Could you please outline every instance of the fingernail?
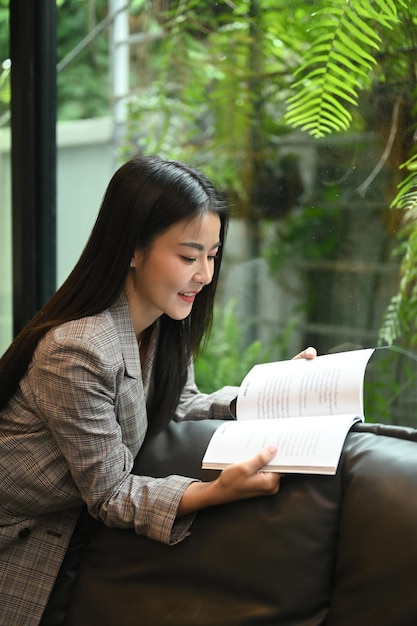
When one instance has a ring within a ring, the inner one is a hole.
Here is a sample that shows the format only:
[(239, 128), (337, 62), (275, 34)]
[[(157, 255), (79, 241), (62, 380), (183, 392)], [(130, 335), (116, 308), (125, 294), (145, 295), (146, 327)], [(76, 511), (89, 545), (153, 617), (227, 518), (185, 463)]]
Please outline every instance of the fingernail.
[(277, 450), (277, 447), (275, 446), (270, 446), (268, 449), (271, 454), (276, 454)]

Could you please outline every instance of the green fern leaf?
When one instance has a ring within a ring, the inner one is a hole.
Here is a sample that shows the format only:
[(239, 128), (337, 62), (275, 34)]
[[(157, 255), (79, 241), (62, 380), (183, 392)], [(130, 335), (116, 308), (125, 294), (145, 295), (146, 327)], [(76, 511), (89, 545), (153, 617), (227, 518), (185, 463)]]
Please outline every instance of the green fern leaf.
[[(365, 50), (365, 49), (361, 44), (350, 37), (342, 30), (338, 33), (338, 37), (341, 45), (340, 48), (344, 49), (351, 57), (354, 57), (355, 61), (361, 66), (370, 70), (372, 66), (376, 64), (375, 58)], [(376, 45), (375, 47), (377, 50), (378, 48)]]
[[(354, 63), (346, 54), (340, 53), (338, 51), (338, 46), (336, 41), (335, 43), (335, 47), (332, 53), (333, 62), (345, 80), (349, 82), (353, 85), (357, 85), (357, 80), (354, 75), (361, 75), (367, 78), (368, 74), (367, 68), (363, 68)], [(335, 71), (333, 66), (331, 66), (329, 61), (329, 68)], [(348, 73), (352, 72), (353, 74)]]
[(402, 321), (402, 313), (401, 308), (402, 298), (400, 294), (397, 294), (392, 297), (390, 302), (385, 312), (383, 322), (379, 332), (378, 343), (380, 345), (393, 345), (396, 340), (401, 336), (404, 330), (404, 321)]
[(379, 23), (384, 27), (391, 28), (391, 22), (398, 22), (398, 15), (396, 3), (407, 9), (407, 3), (402, 0), (383, 0), (361, 0), (358, 4), (364, 15), (368, 16), (373, 20)]
[(304, 132), (305, 130), (309, 131), (312, 136), (316, 138), (321, 138), (330, 133), (336, 131), (345, 130), (345, 126), (338, 121), (333, 121), (334, 118), (331, 119), (322, 115), (318, 122), (317, 117), (313, 122), (305, 124), (301, 128)]
[(330, 94), (326, 94), (328, 95), (323, 99), (323, 107), (331, 110), (336, 109), (340, 111), (340, 122), (345, 121), (347, 128), (351, 121), (352, 117), (350, 113), (345, 109), (339, 101)]
[(364, 20), (359, 17), (356, 12), (351, 10), (348, 14), (348, 17), (351, 23), (352, 30), (355, 24), (362, 32), (364, 34), (366, 33), (370, 40), (375, 40), (379, 42), (380, 38), (376, 31)]
[(399, 247), (402, 255), (399, 291), (391, 300), (386, 310), (382, 326), (379, 335), (381, 340), (389, 340), (393, 343), (396, 339), (406, 336), (411, 344), (417, 344), (417, 324), (416, 320), (417, 300), (417, 267), (415, 261), (417, 257), (417, 153), (400, 166), (407, 169), (411, 172), (405, 178), (398, 186), (398, 193), (391, 203), (391, 208), (397, 208), (404, 211), (402, 222), (403, 226), (400, 235), (404, 241)]
[(293, 115), (300, 115), (300, 117), (307, 115), (309, 111), (312, 116), (316, 114), (311, 112), (315, 111), (316, 105), (321, 103), (322, 99), (320, 94), (316, 97), (312, 97), (312, 94), (306, 91), (302, 99), (297, 102), (297, 112)]
[(363, 88), (364, 82), (371, 79), (371, 72), (376, 63), (374, 54), (379, 50), (381, 40), (375, 24), (390, 28), (393, 22), (398, 21), (397, 9), (393, 0), (325, 0), (321, 8), (312, 15), (312, 27), (315, 37), (302, 65), (295, 72), (295, 80), (292, 86), (294, 93), (287, 100), (287, 111), (285, 117), (288, 125), (306, 130), (314, 137), (321, 137), (326, 133), (348, 129), (352, 119), (347, 105), (357, 106), (358, 91)]
[[(375, 31), (370, 33), (374, 36), (369, 36), (365, 33), (372, 29), (366, 30), (366, 23), (351, 11), (348, 11), (346, 16), (342, 19), (342, 24), (349, 35), (350, 42), (358, 42), (358, 45), (361, 44), (368, 46), (377, 50), (379, 49), (380, 38)], [(343, 37), (343, 31), (339, 34)], [(363, 47), (360, 51), (364, 52)], [(357, 25), (354, 23), (357, 22)]]
[(328, 80), (333, 80), (335, 85), (337, 84), (337, 81), (341, 82), (345, 89), (349, 90), (352, 94), (356, 95), (356, 92), (353, 87), (355, 83), (354, 79), (349, 76), (350, 75), (346, 76), (346, 72), (345, 68), (340, 67), (340, 65), (332, 60), (328, 62), (328, 66), (331, 71), (328, 75)]
[[(326, 76), (327, 82), (332, 84), (332, 91), (334, 95), (338, 95), (342, 98), (354, 104), (355, 102), (354, 97), (349, 97), (348, 93), (352, 94), (352, 96), (355, 96), (355, 92), (351, 86), (347, 83), (342, 81), (337, 75), (338, 73), (338, 69), (333, 75), (329, 74)], [(340, 109), (342, 112), (343, 108), (339, 102)], [(332, 94), (327, 94), (328, 96)]]
[(391, 207), (407, 210), (407, 212), (417, 210), (417, 154), (415, 154), (402, 165), (402, 168), (406, 168), (410, 172), (403, 181), (400, 182), (398, 186), (398, 192), (397, 194), (391, 203)]

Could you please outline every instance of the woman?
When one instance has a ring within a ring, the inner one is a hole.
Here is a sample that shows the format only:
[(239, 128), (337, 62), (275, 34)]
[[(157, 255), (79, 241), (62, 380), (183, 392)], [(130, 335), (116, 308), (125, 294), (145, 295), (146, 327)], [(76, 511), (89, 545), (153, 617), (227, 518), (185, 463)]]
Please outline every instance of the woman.
[[(170, 419), (233, 418), (229, 408), (236, 394), (236, 388), (226, 388), (208, 396), (199, 393), (195, 385), (191, 363), (210, 324), (227, 222), (226, 205), (206, 177), (182, 163), (154, 157), (134, 158), (119, 169), (111, 180), (88, 243), (72, 273), (55, 295), (23, 330), (0, 360), (0, 623), (20, 626), (51, 622), (41, 619), (84, 504), (92, 517), (112, 527), (134, 528), (136, 532), (171, 545), (187, 537), (195, 512), (207, 506), (279, 491), (279, 475), (258, 471), (275, 455), (275, 449), (267, 449), (251, 460), (228, 468), (214, 481), (205, 483), (178, 476), (156, 479), (131, 474), (133, 462), (145, 439), (164, 427)], [(310, 358), (315, 352), (306, 351), (297, 356)]]

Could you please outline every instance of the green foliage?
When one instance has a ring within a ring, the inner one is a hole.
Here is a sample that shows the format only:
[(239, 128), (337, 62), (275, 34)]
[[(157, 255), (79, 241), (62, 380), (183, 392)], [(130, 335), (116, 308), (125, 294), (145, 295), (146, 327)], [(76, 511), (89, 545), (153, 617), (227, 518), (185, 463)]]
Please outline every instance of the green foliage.
[(364, 382), (364, 411), (367, 421), (374, 422), (406, 425), (416, 427), (417, 392), (415, 386), (415, 373), (417, 357), (415, 353), (394, 346), (387, 348), (377, 349), (372, 356), (366, 370)]
[[(348, 106), (357, 104), (359, 90), (369, 85), (373, 68), (376, 64), (375, 53), (380, 50), (381, 38), (378, 32), (380, 28), (391, 28), (392, 23), (399, 23), (396, 5), (392, 0), (329, 0), (317, 3), (320, 8), (313, 13), (311, 29), (314, 34), (312, 45), (306, 49), (302, 64), (295, 73), (296, 81), (293, 86), (296, 93), (289, 98), (286, 119), (290, 125), (309, 131), (312, 136), (318, 138), (334, 131), (347, 130), (352, 122), (352, 115)], [(400, 0), (400, 4), (406, 7), (406, 3)]]
[[(233, 158), (246, 141), (249, 118), (250, 99), (240, 96), (248, 53), (248, 28), (241, 17), (228, 24), (213, 24), (210, 14), (201, 14), (195, 2), (181, 2), (164, 14), (161, 25), (166, 35), (163, 40), (152, 45), (152, 54), (157, 70), (155, 77), (145, 84), (141, 84), (130, 103), (125, 140), (122, 147), (124, 156), (138, 150), (150, 153), (161, 153), (197, 163), (203, 158), (208, 162), (207, 174), (212, 176), (215, 169), (218, 184), (229, 189), (236, 188), (236, 165)], [(235, 99), (236, 107), (226, 107), (225, 102), (230, 103), (231, 99)]]
[(282, 342), (277, 339), (265, 347), (260, 341), (254, 341), (246, 346), (243, 339), (245, 333), (240, 328), (234, 313), (235, 302), (230, 300), (223, 310), (216, 308), (212, 335), (207, 340), (201, 354), (195, 362), (195, 371), (196, 383), (201, 391), (208, 393), (227, 385), (234, 385), (239, 386), (247, 372), (256, 364), (269, 361), (274, 358), (278, 350), (283, 349)]
[[(108, 33), (104, 32), (97, 37), (66, 67), (57, 75), (57, 96), (58, 120), (65, 120), (95, 117), (109, 114), (110, 99)], [(72, 52), (94, 27), (98, 23), (107, 16), (108, 4), (107, 0), (57, 0), (57, 61), (60, 62), (67, 54)], [(9, 56), (9, 0), (0, 0), (0, 114), (9, 107), (10, 95), (10, 72), (7, 68), (1, 70), (2, 65)]]
[(265, 228), (270, 232), (275, 228), (275, 235), (270, 244), (265, 245), (264, 254), (273, 272), (278, 272), (286, 265), (315, 259), (332, 258), (337, 248), (340, 237), (340, 228), (342, 228), (341, 213), (336, 206), (327, 209), (313, 206), (308, 206), (290, 213), (276, 224), (266, 223)]
[[(58, 119), (63, 120), (80, 119), (108, 115), (111, 99), (109, 80), (109, 62), (108, 33), (105, 31), (98, 36), (71, 61), (57, 76), (57, 97)], [(60, 0), (57, 10), (57, 58), (59, 62), (76, 48), (79, 44), (107, 14), (108, 6), (108, 0)]]
[[(357, 106), (359, 91), (371, 87), (376, 91), (383, 86), (386, 81), (395, 79), (402, 86), (403, 98), (415, 98), (414, 82), (415, 34), (417, 22), (416, 5), (406, 0), (321, 0), (316, 3), (317, 9), (312, 16), (312, 45), (306, 48), (302, 62), (295, 74), (296, 80), (293, 86), (295, 94), (288, 98), (287, 122), (294, 127), (299, 127), (317, 138), (333, 132), (347, 130), (352, 124), (352, 107)], [(413, 154), (402, 166), (410, 171), (398, 187), (398, 192), (391, 205), (403, 211), (402, 227), (398, 235), (400, 244), (395, 251), (401, 258), (401, 279), (398, 293), (392, 298), (386, 311), (379, 337), (380, 343), (406, 342), (410, 346), (417, 346), (417, 155)], [(413, 118), (409, 123), (415, 125), (416, 106), (411, 107)], [(407, 80), (412, 82), (412, 89), (407, 91)]]
[(387, 308), (379, 335), (379, 343), (390, 345), (406, 337), (409, 347), (417, 347), (417, 153), (402, 165), (410, 172), (398, 187), (398, 193), (392, 202), (392, 206), (404, 211), (402, 228), (399, 234), (400, 243), (396, 251), (401, 258), (401, 278), (398, 293), (393, 296)]
[(248, 196), (255, 170), (259, 170), (270, 156), (276, 154), (273, 138), (288, 132), (288, 127), (282, 123), (280, 113), (290, 83), (294, 61), (299, 53), (307, 13), (304, 0), (292, 1), (292, 15), (288, 11), (288, 0), (255, 2), (214, 3), (185, 0), (170, 3), (170, 10), (162, 14), (147, 16), (148, 21), (156, 20), (166, 36), (148, 47), (153, 66), (140, 70), (143, 75), (152, 77), (137, 87), (129, 105), (127, 132), (122, 146), (123, 157), (137, 150), (150, 153), (156, 152), (190, 161), (202, 166), (221, 188), (244, 199)]
[[(200, 164), (223, 189), (239, 198), (240, 207), (246, 205), (254, 223), (262, 213), (251, 190), (263, 185), (277, 167), (277, 138), (288, 132), (290, 127), (303, 129), (316, 138), (366, 124), (359, 116), (357, 104), (361, 93), (367, 90), (372, 98), (382, 92), (392, 95), (398, 85), (407, 102), (414, 96), (407, 85), (415, 83), (415, 37), (417, 21), (417, 6), (409, 0), (295, 0), (289, 4), (288, 0), (243, 0), (221, 4), (185, 0), (170, 3), (167, 13), (148, 15), (148, 23), (163, 29), (165, 36), (149, 48), (151, 78), (139, 88), (130, 105), (128, 130), (124, 156), (139, 149), (144, 152), (158, 152)], [(342, 226), (336, 212), (322, 210), (317, 207), (303, 209), (283, 219), (266, 253), (273, 267), (281, 267), (283, 259), (331, 257), (337, 243), (337, 232)], [(406, 215), (399, 252), (403, 254), (401, 291), (391, 302), (381, 337), (393, 341), (411, 332), (416, 300), (413, 269), (417, 264), (415, 213), (408, 208), (415, 202), (415, 180), (412, 174), (399, 189), (397, 205)], [(334, 237), (321, 237), (332, 219)], [(414, 122), (410, 118), (407, 133)]]
[(9, 16), (8, 1), (4, 0), (0, 0), (0, 118), (9, 108), (11, 95), (10, 74), (9, 49)]
[(11, 97), (10, 88), (10, 68), (6, 66), (0, 72), (0, 102), (8, 105), (10, 102), (10, 95)]
[(391, 203), (391, 207), (396, 207), (405, 211), (407, 215), (407, 221), (416, 221), (417, 217), (417, 154), (415, 154), (400, 167), (409, 171), (409, 173), (404, 180), (399, 183), (398, 188), (398, 193)]

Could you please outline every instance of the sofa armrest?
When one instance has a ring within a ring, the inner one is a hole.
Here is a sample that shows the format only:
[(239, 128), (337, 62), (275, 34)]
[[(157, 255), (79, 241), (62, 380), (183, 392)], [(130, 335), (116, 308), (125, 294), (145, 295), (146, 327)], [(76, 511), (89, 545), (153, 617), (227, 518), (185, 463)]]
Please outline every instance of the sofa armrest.
[(349, 435), (344, 448), (343, 463), (343, 483), (344, 493), (341, 516), (335, 583), (327, 626), (400, 626), (412, 626), (417, 624), (417, 603), (415, 591), (417, 576), (417, 431), (406, 428), (364, 424)]

